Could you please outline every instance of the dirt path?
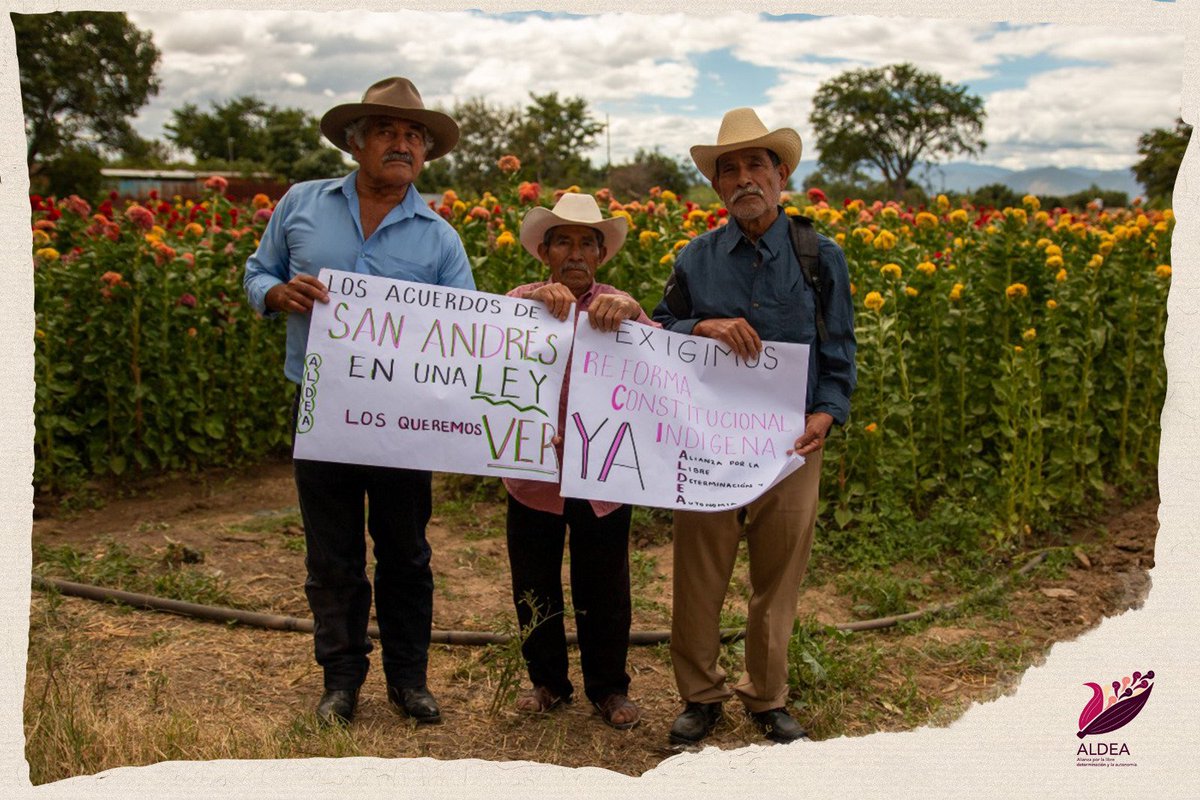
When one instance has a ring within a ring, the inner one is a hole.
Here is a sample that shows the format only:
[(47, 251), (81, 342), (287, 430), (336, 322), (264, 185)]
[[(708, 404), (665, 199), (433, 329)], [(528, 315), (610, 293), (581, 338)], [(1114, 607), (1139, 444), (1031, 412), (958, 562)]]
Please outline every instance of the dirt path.
[[(607, 729), (581, 697), (563, 712), (536, 719), (519, 716), (506, 703), (492, 715), (488, 708), (511, 667), (523, 684), (523, 669), (504, 648), (438, 647), (431, 651), (430, 686), (442, 702), (446, 725), (419, 729), (389, 710), (376, 651), (355, 724), (345, 733), (316, 731), (308, 715), (322, 687), (309, 636), (220, 625), (35, 592), (32, 603), (30, 660), (26, 694), (27, 751), (36, 782), (165, 758), (288, 757), (347, 754), (538, 761), (640, 774), (676, 751), (666, 748), (667, 730), (679, 708), (665, 646), (631, 648), (631, 693), (643, 708), (643, 724), (627, 734)], [(794, 643), (813, 667), (795, 711), (815, 739), (948, 723), (973, 702), (988, 700), (1007, 688), (1056, 641), (1070, 640), (1108, 616), (1141, 604), (1153, 559), (1157, 504), (1153, 500), (1071, 534), (1076, 551), (1037, 571), (1006, 593), (949, 619), (845, 636), (815, 632)], [(302, 537), (289, 465), (281, 462), (245, 472), (156, 481), (136, 494), (70, 518), (52, 514), (34, 521), (35, 560), (60, 576), (69, 557), (141, 571), (166, 569), (165, 562), (180, 563), (255, 610), (306, 617)], [(430, 535), (436, 584), (434, 622), (437, 629), (510, 631), (513, 625), (501, 506), (493, 502), (447, 501), (441, 485)], [(635, 517), (633, 566), (635, 630), (669, 628), (671, 556), (661, 520)], [(852, 600), (828, 583), (805, 589), (799, 609), (810, 622), (829, 624), (853, 620)], [(726, 749), (764, 740), (732, 703), (710, 742)], [(69, 758), (57, 736), (70, 712), (85, 741)], [(744, 612), (744, 602), (732, 592), (727, 606), (731, 619)], [(740, 669), (740, 653), (735, 645), (725, 652), (728, 669)], [(923, 604), (944, 599), (932, 585)], [(744, 563), (735, 575), (735, 586), (745, 582)], [(572, 679), (581, 684), (574, 650)]]

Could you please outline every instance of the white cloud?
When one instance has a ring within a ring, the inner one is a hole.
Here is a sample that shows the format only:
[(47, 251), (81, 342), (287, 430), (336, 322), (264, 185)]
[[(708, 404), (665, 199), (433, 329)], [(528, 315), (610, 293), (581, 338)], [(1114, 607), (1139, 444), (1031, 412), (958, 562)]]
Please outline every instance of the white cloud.
[[(736, 97), (735, 76), (699, 67), (705, 55), (725, 50), (762, 73), (763, 68), (778, 72), (758, 110), (768, 126), (794, 126), (805, 139), (805, 160), (817, 157), (807, 117), (819, 83), (846, 69), (909, 61), (950, 81), (979, 85), (988, 113), (986, 162), (1016, 168), (1046, 164), (1117, 168), (1136, 160), (1136, 136), (1150, 127), (1170, 124), (1178, 112), (1183, 42), (1180, 34), (1038, 24), (1011, 26), (956, 20), (846, 16), (803, 21), (772, 20), (744, 12), (718, 16), (610, 14), (588, 17), (494, 17), (468, 12), (399, 11), (390, 13), (209, 11), (180, 13), (134, 12), (134, 23), (151, 30), (164, 55), (160, 68), (163, 90), (137, 121), (143, 135), (159, 136), (172, 108), (252, 93), (275, 104), (301, 107), (318, 115), (335, 103), (354, 102), (371, 82), (390, 74), (407, 75), (419, 86), (426, 104), (447, 107), (474, 95), (499, 105), (524, 105), (532, 92), (585, 97), (598, 118), (610, 111), (613, 160), (620, 161), (641, 147), (685, 158), (690, 144), (714, 140), (720, 117), (710, 98)], [(601, 143), (592, 156), (602, 163), (607, 148)]]

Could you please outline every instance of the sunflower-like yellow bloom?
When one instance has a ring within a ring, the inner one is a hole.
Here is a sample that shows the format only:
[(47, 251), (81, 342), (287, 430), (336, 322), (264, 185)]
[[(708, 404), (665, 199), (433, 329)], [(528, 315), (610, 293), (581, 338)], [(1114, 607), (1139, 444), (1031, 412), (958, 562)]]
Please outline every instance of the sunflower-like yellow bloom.
[(1022, 283), (1014, 283), (1006, 288), (1006, 296), (1010, 299), (1020, 299), (1028, 296), (1028, 287)]
[(881, 274), (891, 279), (898, 280), (902, 277), (902, 268), (896, 263), (889, 262), (880, 267)]
[(879, 292), (875, 291), (869, 292), (864, 300), (864, 306), (868, 309), (875, 312), (879, 312), (883, 307), (885, 300)]

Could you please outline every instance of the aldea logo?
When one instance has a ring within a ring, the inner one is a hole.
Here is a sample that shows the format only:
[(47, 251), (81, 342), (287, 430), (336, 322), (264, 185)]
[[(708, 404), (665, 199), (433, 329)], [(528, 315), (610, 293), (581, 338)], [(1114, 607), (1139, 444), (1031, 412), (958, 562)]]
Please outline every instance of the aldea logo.
[[(1138, 715), (1149, 698), (1153, 687), (1154, 671), (1143, 673), (1135, 671), (1132, 675), (1111, 682), (1111, 692), (1096, 683), (1083, 684), (1093, 689), (1093, 697), (1085, 706), (1079, 718), (1079, 729), (1077, 736), (1081, 739), (1087, 736), (1105, 734), (1123, 727)], [(1081, 743), (1080, 752), (1084, 752), (1086, 748)]]

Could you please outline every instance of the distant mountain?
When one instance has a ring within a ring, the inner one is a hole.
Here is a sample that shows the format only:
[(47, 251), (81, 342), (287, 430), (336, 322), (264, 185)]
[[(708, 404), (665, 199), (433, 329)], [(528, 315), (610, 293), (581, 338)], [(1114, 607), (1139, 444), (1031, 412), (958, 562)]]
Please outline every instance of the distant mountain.
[[(910, 180), (935, 193), (950, 191), (966, 194), (990, 184), (1001, 183), (1021, 194), (1031, 194), (1062, 196), (1085, 190), (1094, 184), (1101, 189), (1125, 192), (1131, 199), (1145, 192), (1129, 170), (1100, 170), (1076, 167), (1069, 168), (1043, 167), (1016, 171), (990, 165), (967, 162), (952, 162), (943, 164), (922, 164), (913, 171)], [(795, 176), (795, 185), (801, 185), (808, 174), (816, 169), (816, 163), (802, 164)], [(866, 170), (866, 174), (879, 178), (878, 170)]]

